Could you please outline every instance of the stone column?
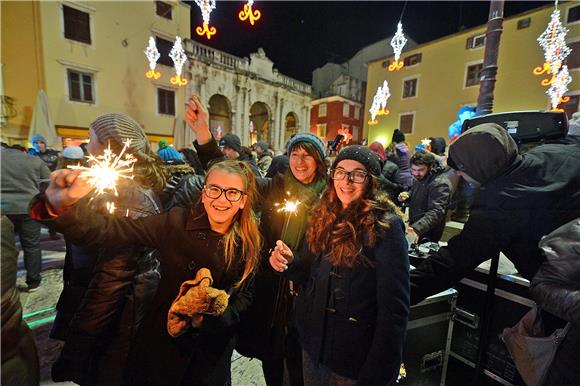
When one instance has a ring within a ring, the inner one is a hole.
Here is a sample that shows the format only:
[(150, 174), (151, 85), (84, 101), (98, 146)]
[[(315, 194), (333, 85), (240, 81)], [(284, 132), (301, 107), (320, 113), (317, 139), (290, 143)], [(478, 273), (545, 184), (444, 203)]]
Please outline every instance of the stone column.
[(244, 106), (243, 110), (241, 130), (242, 130), (242, 136), (240, 137), (243, 145), (248, 146), (249, 138), (248, 128), (250, 111), (250, 94), (251, 90), (247, 89), (244, 89)]
[(234, 127), (232, 131), (236, 133), (241, 133), (243, 129), (243, 124), (242, 126), (243, 118), (243, 109), (244, 89), (238, 86), (236, 96), (236, 109)]
[(280, 103), (280, 110), (279, 119), (278, 134), (279, 132), (278, 141), (278, 145), (280, 149), (284, 149), (285, 141), (285, 131), (286, 129), (285, 124), (285, 120), (284, 109), (285, 101), (283, 98)]
[(272, 140), (270, 144), (273, 151), (278, 150), (279, 146), (279, 132), (278, 128), (279, 124), (279, 119), (281, 107), (281, 98), (278, 92), (275, 99), (276, 102), (274, 115), (272, 121), (272, 128), (271, 126), (272, 134)]

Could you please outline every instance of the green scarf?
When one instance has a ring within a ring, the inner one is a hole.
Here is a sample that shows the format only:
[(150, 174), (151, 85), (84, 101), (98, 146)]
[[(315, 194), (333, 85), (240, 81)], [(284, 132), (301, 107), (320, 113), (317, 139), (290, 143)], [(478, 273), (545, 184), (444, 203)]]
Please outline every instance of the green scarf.
[(282, 213), (284, 221), (284, 225), (282, 229), (281, 240), (285, 242), (291, 249), (296, 250), (301, 244), (306, 231), (308, 215), (313, 207), (318, 201), (321, 194), (324, 190), (326, 186), (326, 182), (325, 178), (318, 179), (309, 184), (303, 184), (296, 179), (288, 168), (284, 176), (284, 190), (289, 193), (285, 198), (293, 201), (297, 200), (301, 202), (295, 213)]

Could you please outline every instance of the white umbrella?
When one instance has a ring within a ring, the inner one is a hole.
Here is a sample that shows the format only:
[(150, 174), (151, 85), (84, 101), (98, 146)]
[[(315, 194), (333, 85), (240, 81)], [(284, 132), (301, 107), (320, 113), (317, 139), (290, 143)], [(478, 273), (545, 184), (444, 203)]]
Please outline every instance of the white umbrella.
[(34, 134), (40, 134), (47, 140), (47, 147), (53, 148), (58, 150), (62, 150), (62, 142), (61, 138), (57, 136), (56, 130), (54, 125), (48, 105), (48, 99), (44, 90), (40, 90), (38, 94), (29, 130), (28, 141), (31, 142), (31, 139)]

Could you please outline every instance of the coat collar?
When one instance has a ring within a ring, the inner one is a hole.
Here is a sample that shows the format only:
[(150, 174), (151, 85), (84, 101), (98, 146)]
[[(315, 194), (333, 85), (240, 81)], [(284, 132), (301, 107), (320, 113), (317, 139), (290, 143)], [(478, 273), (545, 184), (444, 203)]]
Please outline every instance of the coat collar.
[(186, 230), (191, 231), (200, 231), (202, 230), (211, 231), (211, 229), (207, 215), (202, 206), (198, 207), (191, 208), (187, 221), (186, 226)]

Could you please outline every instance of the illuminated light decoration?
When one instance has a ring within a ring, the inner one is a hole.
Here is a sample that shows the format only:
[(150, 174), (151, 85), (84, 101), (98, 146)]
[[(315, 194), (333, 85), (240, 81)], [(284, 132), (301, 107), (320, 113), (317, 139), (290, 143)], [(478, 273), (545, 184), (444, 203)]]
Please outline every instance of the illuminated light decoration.
[(200, 36), (205, 36), (209, 39), (218, 32), (215, 27), (210, 25), (210, 15), (212, 11), (216, 8), (216, 0), (195, 0), (196, 4), (200, 7), (202, 14), (203, 22), (202, 26), (198, 26), (196, 29), (196, 33)]
[(337, 133), (343, 136), (343, 141), (346, 145), (347, 144), (352, 140), (352, 135), (349, 130), (349, 128), (345, 128), (344, 130), (341, 128), (342, 129), (338, 129)]
[(250, 24), (254, 26), (255, 22), (261, 18), (261, 13), (258, 9), (254, 10), (252, 9), (254, 1), (252, 0), (248, 0), (248, 1), (244, 6), (242, 11), (240, 11), (238, 15), (240, 20), (243, 21), (249, 20)]
[(189, 82), (185, 79), (181, 78), (183, 66), (187, 59), (185, 52), (182, 46), (182, 41), (180, 37), (176, 37), (175, 42), (169, 54), (170, 58), (173, 60), (176, 73), (176, 75), (170, 79), (170, 82), (175, 85), (179, 85), (180, 86), (185, 85)]
[[(118, 197), (117, 184), (118, 180), (122, 178), (127, 179), (133, 179), (133, 169), (134, 163), (138, 160), (132, 155), (125, 152), (130, 145), (131, 140), (127, 139), (124, 144), (125, 145), (118, 156), (111, 150), (110, 145), (104, 150), (103, 155), (95, 156), (89, 155), (88, 162), (91, 166), (87, 167), (72, 165), (67, 167), (74, 170), (82, 170), (78, 177), (86, 178), (89, 185), (96, 189), (95, 195), (100, 195), (111, 192)], [(108, 204), (107, 207), (108, 211), (114, 210), (114, 205)]]
[(535, 67), (532, 74), (539, 75), (548, 75), (549, 77), (541, 80), (541, 86), (550, 86), (546, 92), (549, 96), (552, 110), (558, 110), (557, 107), (560, 103), (565, 103), (563, 95), (567, 92), (571, 78), (567, 66), (563, 65), (564, 61), (570, 54), (572, 50), (566, 45), (566, 36), (569, 30), (562, 25), (560, 18), (560, 11), (557, 9), (558, 1), (556, 1), (554, 11), (552, 12), (550, 21), (544, 32), (539, 36), (537, 40), (539, 44), (544, 51), (544, 57), (545, 61), (542, 66)]
[(150, 70), (145, 73), (147, 78), (159, 79), (160, 75), (159, 71), (155, 71), (156, 66), (157, 62), (160, 57), (160, 54), (156, 46), (155, 39), (151, 36), (149, 39), (149, 44), (147, 48), (146, 48), (144, 52), (146, 56), (149, 63)]
[(385, 80), (382, 86), (379, 86), (373, 100), (371, 107), (369, 111), (371, 114), (371, 120), (367, 122), (370, 125), (374, 125), (378, 123), (376, 119), (377, 116), (383, 116), (389, 114), (389, 110), (386, 108), (387, 102), (391, 94), (388, 86), (388, 82)]
[(429, 148), (431, 144), (431, 140), (427, 138), (425, 138), (421, 140), (422, 145), (426, 148)]
[(568, 68), (565, 64), (553, 78), (553, 81), (550, 86), (550, 88), (545, 92), (549, 95), (552, 108), (552, 110), (557, 111), (561, 111), (556, 107), (561, 103), (570, 98), (568, 97), (562, 97), (568, 89), (568, 84), (571, 83), (572, 79), (569, 73)]
[(394, 60), (388, 67), (388, 71), (397, 71), (401, 69), (404, 65), (404, 61), (399, 61), (402, 50), (408, 40), (404, 36), (402, 28), (402, 24), (400, 21), (397, 26), (397, 30), (390, 43), (393, 49), (394, 55)]

